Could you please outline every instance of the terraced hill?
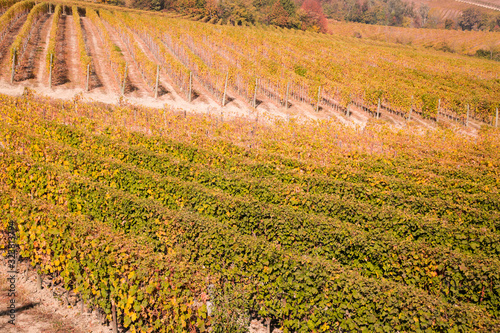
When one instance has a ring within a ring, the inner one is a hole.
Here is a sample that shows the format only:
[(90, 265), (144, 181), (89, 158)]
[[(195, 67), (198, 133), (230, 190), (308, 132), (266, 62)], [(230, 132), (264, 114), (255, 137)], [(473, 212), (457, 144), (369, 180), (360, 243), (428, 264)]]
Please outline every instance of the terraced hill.
[(5, 233), (15, 222), (21, 255), (38, 267), (40, 274), (48, 274), (92, 308), (100, 309), (107, 319), (133, 331), (203, 331), (209, 329), (244, 331), (253, 317), (289, 332), (368, 330), (469, 330), (490, 332), (499, 327), (499, 229), (499, 130), (485, 129), (475, 141), (445, 129), (422, 132), (418, 126), (399, 131), (375, 124), (361, 131), (333, 121), (317, 123), (276, 123), (272, 125), (247, 119), (227, 120), (218, 115), (199, 115), (126, 106), (120, 107), (43, 99), (29, 93), (22, 97), (1, 96), (0, 161), (2, 224)]
[[(498, 80), (499, 63), (431, 50), (416, 49), (383, 41), (359, 40), (354, 38), (265, 27), (240, 27), (220, 26), (173, 17), (85, 3), (41, 3), (37, 5), (31, 0), (15, 3), (2, 17), (1, 29), (0, 80), (2, 90), (22, 92), (23, 86), (34, 87), (49, 95), (70, 98), (80, 93), (96, 100), (116, 103), (122, 95), (138, 103), (161, 107), (166, 104), (184, 109), (217, 110), (238, 115), (260, 112), (284, 118), (297, 115), (314, 119), (336, 118), (346, 122), (365, 123), (371, 118), (381, 118), (402, 127), (410, 117), (424, 126), (435, 126), (436, 121), (480, 127), (480, 123), (495, 124), (500, 91)], [(484, 38), (490, 38), (494, 48), (496, 34)]]
[[(269, 332), (454, 331), (495, 332), (500, 328), (500, 137), (497, 112), (500, 90), (498, 62), (383, 42), (263, 27), (218, 26), (184, 19), (79, 2), (25, 2), (10, 3), (0, 19), (0, 88), (15, 96), (0, 93), (0, 244), (10, 269), (15, 272), (18, 260), (28, 261), (43, 279), (64, 290), (70, 306), (86, 305), (101, 314), (101, 320), (121, 332), (248, 332), (252, 320), (262, 321)], [(118, 97), (116, 105), (88, 100), (97, 96)], [(154, 107), (138, 106), (140, 100), (151, 101)]]

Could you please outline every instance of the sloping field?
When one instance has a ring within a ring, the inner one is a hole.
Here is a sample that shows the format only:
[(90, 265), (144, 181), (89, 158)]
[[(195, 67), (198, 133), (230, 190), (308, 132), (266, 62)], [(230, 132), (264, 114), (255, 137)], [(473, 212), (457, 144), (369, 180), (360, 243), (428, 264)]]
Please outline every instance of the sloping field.
[[(65, 3), (63, 10), (57, 10), (57, 3), (51, 4), (25, 1), (12, 6), (2, 17), (1, 28), (5, 47), (0, 60), (0, 82), (12, 87), (27, 86), (41, 89), (51, 85), (55, 95), (71, 97), (79, 93), (114, 103), (120, 96), (161, 106), (167, 104), (185, 109), (212, 110), (231, 110), (240, 115), (258, 111), (286, 118), (297, 115), (312, 119), (327, 119), (333, 117), (348, 122), (366, 123), (369, 118), (381, 118), (401, 126), (411, 117), (429, 125), (438, 120), (468, 125), (467, 118), (492, 124), (500, 101), (499, 63), (429, 50), (417, 49), (384, 41), (362, 40), (336, 35), (332, 36), (266, 27), (240, 27), (218, 26), (171, 17), (84, 3)], [(485, 38), (481, 43), (498, 45), (497, 34)], [(79, 52), (63, 52), (62, 42)], [(466, 46), (469, 51), (479, 47), (475, 44)], [(474, 37), (464, 34), (471, 44)]]
[[(283, 332), (425, 331), (494, 332), (500, 328), (500, 139), (498, 109), (500, 98), (500, 63), (388, 42), (264, 27), (217, 26), (161, 15), (85, 3), (50, 3), (24, 1), (12, 5), (0, 18), (0, 89), (24, 91), (19, 96), (0, 95), (0, 248), (10, 250), (16, 234), (18, 254), (56, 287), (64, 289), (71, 306), (86, 305), (121, 332), (247, 332), (252, 319)], [(117, 105), (82, 101), (97, 95), (119, 98)], [(160, 107), (149, 108), (129, 102), (154, 99)], [(353, 119), (364, 119), (363, 126), (352, 126)], [(228, 110), (241, 110), (238, 116), (228, 117)], [(15, 255), (7, 262), (15, 272)], [(274, 113), (283, 117), (275, 121), (267, 119)], [(42, 97), (49, 91), (61, 99)]]
[(103, 313), (106, 322), (117, 322), (119, 330), (164, 332), (245, 331), (251, 318), (258, 318), (286, 332), (317, 332), (397, 330), (462, 331), (493, 332), (499, 328), (500, 241), (499, 130), (484, 129), (475, 140), (446, 130), (425, 131), (412, 126), (401, 132), (378, 124), (359, 130), (333, 122), (266, 124), (246, 119), (228, 121), (219, 115), (198, 115), (146, 108), (58, 101), (37, 97), (28, 92), (19, 98), (0, 95), (0, 203), (4, 247), (7, 231), (17, 232), (20, 252), (43, 275), (51, 275), (54, 285), (66, 288), (70, 296)]
[(497, 7), (500, 7), (500, 4), (498, 0), (415, 0), (413, 1), (417, 6), (426, 5), (431, 9), (430, 14), (435, 16), (443, 22), (447, 19), (457, 20), (463, 11), (469, 8), (474, 7), (478, 9), (482, 12), (489, 15), (494, 15), (498, 14)]
[(500, 11), (500, 1), (496, 0), (455, 0), (459, 2), (477, 6), (477, 7), (494, 10), (496, 11)]
[(357, 23), (332, 22), (329, 27), (333, 33), (351, 37), (355, 35), (374, 40), (383, 41), (413, 46), (438, 49), (454, 52), (466, 55), (474, 55), (477, 50), (492, 50), (496, 52), (500, 52), (500, 32), (469, 31), (434, 29), (425, 29), (379, 26)]

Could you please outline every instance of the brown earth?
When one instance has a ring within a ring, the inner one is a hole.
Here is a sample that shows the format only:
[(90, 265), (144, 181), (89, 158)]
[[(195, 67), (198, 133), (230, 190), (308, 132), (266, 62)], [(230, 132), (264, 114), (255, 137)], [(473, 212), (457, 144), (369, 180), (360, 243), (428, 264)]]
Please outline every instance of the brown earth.
[(110, 66), (107, 62), (107, 58), (104, 50), (103, 49), (103, 45), (95, 26), (88, 18), (84, 17), (81, 18), (86, 36), (86, 41), (90, 56), (91, 56), (95, 75), (100, 85), (93, 85), (92, 88), (94, 92), (105, 93), (118, 93), (119, 89), (118, 84), (110, 71)]
[[(7, 333), (104, 333), (112, 333), (110, 326), (100, 324), (99, 320), (95, 313), (91, 313), (86, 307), (82, 308), (81, 303), (72, 297), (68, 298), (69, 304), (64, 296), (64, 290), (47, 279), (42, 279), (42, 289), (38, 290), (36, 272), (25, 262), (19, 262), (18, 267), (18, 274), (11, 274), (3, 258), (0, 262), (0, 331)], [(15, 318), (14, 323), (9, 323), (12, 318), (9, 306), (13, 298), (15, 306)], [(15, 280), (8, 280), (14, 276)]]
[(74, 20), (72, 15), (64, 15), (65, 19), (65, 30), (64, 34), (65, 38), (64, 57), (68, 70), (68, 82), (66, 83), (67, 87), (73, 89), (81, 86), (81, 80), (79, 68), (78, 50), (76, 33), (74, 24)]
[(65, 84), (65, 83), (69, 82), (69, 67), (66, 61), (68, 59), (66, 50), (67, 50), (67, 26), (67, 15), (61, 15), (59, 22), (56, 38), (55, 54), (56, 58), (54, 65), (52, 76), (52, 84), (53, 86)]
[(144, 80), (139, 69), (135, 63), (126, 45), (119, 35), (107, 22), (103, 21), (104, 24), (108, 31), (111, 41), (120, 48), (125, 60), (127, 63), (127, 73), (128, 85), (126, 88), (126, 93), (131, 97), (140, 98), (145, 97), (152, 94), (151, 89)]
[(0, 44), (0, 78), (9, 76), (8, 77), (10, 81), (10, 75), (11, 73), (9, 65), (8, 67), (9, 61), (9, 57), (10, 51), (9, 53), (10, 46), (13, 42), (16, 36), (26, 20), (27, 15), (22, 15), (24, 16), (20, 17), (10, 29), (6, 36), (3, 39)]
[(36, 32), (30, 40), (29, 45), (26, 51), (27, 55), (29, 50), (29, 66), (25, 67), (25, 72), (21, 69), (19, 69), (19, 74), (21, 78), (17, 80), (17, 73), (16, 76), (16, 81), (20, 81), (27, 80), (31, 80), (34, 85), (39, 86), (44, 86), (48, 84), (48, 74), (46, 68), (46, 58), (48, 47), (50, 26), (51, 26), (53, 18), (53, 14), (47, 14), (39, 21), (40, 27), (35, 29)]

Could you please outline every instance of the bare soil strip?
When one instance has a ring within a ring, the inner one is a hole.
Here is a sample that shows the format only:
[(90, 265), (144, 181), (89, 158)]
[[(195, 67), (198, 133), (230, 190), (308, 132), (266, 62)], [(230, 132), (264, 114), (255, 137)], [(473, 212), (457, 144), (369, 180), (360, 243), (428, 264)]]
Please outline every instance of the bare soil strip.
[(103, 21), (103, 22), (107, 29), (112, 42), (120, 48), (128, 67), (127, 73), (127, 77), (130, 83), (130, 85), (127, 90), (129, 91), (127, 95), (134, 97), (144, 97), (153, 95), (151, 89), (143, 79), (140, 71), (136, 65), (124, 42), (123, 42), (119, 36), (115, 31), (107, 22)]
[(77, 88), (80, 84), (81, 81), (79, 67), (80, 66), (78, 52), (77, 40), (76, 33), (74, 25), (74, 19), (72, 15), (65, 14), (65, 43), (64, 56), (66, 64), (68, 68), (68, 77), (69, 81), (67, 84), (67, 88)]
[[(176, 89), (176, 86), (166, 72), (162, 71), (160, 65), (160, 76), (158, 92), (159, 97), (169, 93), (173, 95), (174, 91), (178, 95), (182, 95), (182, 92), (178, 89)], [(149, 48), (137, 34), (130, 29), (129, 30), (135, 37), (135, 39), (140, 48), (148, 58), (154, 60), (158, 65), (160, 62), (154, 55)]]
[(43, 86), (47, 85), (48, 81), (48, 74), (46, 68), (46, 61), (49, 39), (50, 38), (49, 33), (50, 28), (54, 15), (52, 14), (46, 14), (40, 21), (41, 27), (37, 30), (38, 32), (32, 38), (33, 42), (31, 46), (32, 47), (30, 55), (30, 67), (27, 68), (29, 73), (30, 70), (32, 75), (24, 79), (35, 79), (34, 84), (39, 86)]
[(92, 58), (95, 74), (100, 83), (98, 86), (94, 86), (92, 91), (111, 94), (112, 93), (117, 93), (119, 90), (118, 84), (113, 77), (110, 71), (110, 67), (107, 61), (107, 57), (103, 49), (103, 46), (96, 29), (92, 22), (87, 17), (81, 17), (83, 27), (87, 37), (86, 41), (88, 44), (89, 54)]
[[(95, 66), (92, 64), (96, 61), (93, 59), (91, 64), (89, 68), (88, 67), (89, 73), (89, 90), (101, 87), (103, 85), (97, 74), (96, 75)], [(91, 52), (90, 45), (90, 36), (86, 29), (84, 25), (81, 20), (81, 27), (85, 44), (86, 51), (88, 55), (92, 58), (93, 53)], [(87, 78), (86, 71), (80, 71), (80, 76), (82, 76), (82, 86), (86, 86), (86, 82)], [(77, 50), (78, 46), (76, 41), (75, 46), (75, 50)]]
[[(110, 326), (101, 324), (95, 313), (91, 313), (86, 307), (82, 307), (78, 298), (64, 296), (64, 290), (47, 277), (42, 280), (42, 290), (38, 290), (36, 272), (24, 261), (18, 262), (18, 273), (12, 281), (12, 276), (5, 262), (1, 259), (0, 264), (0, 332), (11, 333), (85, 333), (89, 332), (98, 333), (112, 333)], [(15, 324), (9, 323), (11, 313), (8, 307), (13, 298), (15, 302)], [(10, 293), (12, 282), (15, 290), (15, 297)]]
[(10, 52), (9, 51), (10, 47), (24, 23), (26, 21), (27, 15), (24, 16), (17, 20), (17, 21), (10, 29), (10, 30), (0, 44), (0, 77), (5, 77), (9, 76), (11, 72), (9, 66), (8, 67), (9, 61), (9, 56)]
[(68, 65), (66, 61), (67, 57), (66, 58), (67, 40), (68, 36), (66, 31), (67, 21), (67, 15), (61, 15), (57, 32), (55, 54), (56, 52), (56, 62), (54, 63), (52, 83), (54, 85), (52, 86), (66, 84), (69, 80), (69, 76)]
[(40, 56), (39, 53), (39, 46), (44, 30), (48, 30), (46, 27), (47, 23), (52, 22), (49, 19), (50, 15), (45, 13), (40, 19), (36, 21), (31, 38), (28, 42), (27, 46), (24, 53), (20, 59), (19, 65), (17, 66), (16, 73), (14, 79), (17, 82), (23, 81), (36, 78), (41, 76), (41, 72), (38, 71), (36, 67), (37, 61)]

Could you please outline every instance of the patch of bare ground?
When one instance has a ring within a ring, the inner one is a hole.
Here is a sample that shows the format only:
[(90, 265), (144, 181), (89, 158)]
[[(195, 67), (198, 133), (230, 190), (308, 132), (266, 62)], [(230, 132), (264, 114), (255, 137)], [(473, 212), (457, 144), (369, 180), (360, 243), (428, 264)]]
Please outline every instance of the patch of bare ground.
[[(42, 289), (38, 290), (37, 273), (24, 261), (18, 262), (18, 274), (11, 274), (4, 260), (0, 260), (0, 331), (7, 333), (85, 333), (89, 332), (102, 333), (108, 333), (113, 332), (109, 326), (101, 325), (97, 316), (84, 306), (82, 311), (81, 302), (73, 296), (66, 297), (64, 291), (54, 280), (47, 278), (42, 279)], [(11, 313), (9, 306), (13, 298), (15, 302), (15, 324), (9, 323)], [(15, 290), (15, 296), (12, 298), (11, 289)], [(10, 279), (14, 276), (15, 280)]]
[(76, 88), (81, 86), (81, 80), (80, 69), (79, 56), (76, 33), (75, 29), (73, 16), (65, 14), (65, 29), (64, 36), (65, 34), (64, 57), (65, 61), (68, 71), (68, 82), (66, 83), (66, 87), (72, 89)]
[(66, 13), (62, 15), (66, 18), (65, 19), (64, 34), (65, 38), (63, 53), (64, 58), (67, 69), (67, 73), (68, 81), (64, 85), (65, 88), (73, 89), (77, 88), (81, 86), (81, 81), (79, 57), (76, 32), (75, 29), (73, 16)]
[(249, 333), (282, 333), (283, 331), (279, 329), (274, 327), (273, 324), (266, 321), (257, 319), (254, 319), (250, 322)]
[(143, 79), (140, 71), (135, 63), (133, 58), (128, 50), (126, 45), (114, 28), (110, 26), (107, 22), (103, 21), (103, 22), (107, 29), (111, 40), (115, 45), (119, 47), (124, 58), (127, 63), (127, 84), (125, 89), (125, 93), (129, 96), (139, 98), (149, 96), (152, 94), (151, 89)]
[(9, 63), (9, 57), (10, 51), (9, 53), (10, 46), (13, 42), (16, 36), (26, 20), (27, 16), (26, 14), (18, 18), (14, 24), (12, 25), (7, 33), (0, 43), (0, 78), (3, 76), (10, 78), (11, 71), (8, 65)]
[(67, 44), (67, 38), (69, 37), (66, 32), (67, 19), (67, 15), (61, 15), (57, 32), (56, 39), (56, 43), (55, 50), (56, 60), (54, 64), (52, 78), (53, 82), (51, 83), (54, 85), (61, 85), (69, 82), (69, 73), (66, 54)]
[(45, 69), (45, 62), (48, 44), (48, 38), (50, 26), (54, 15), (45, 14), (34, 24), (31, 36), (24, 53), (17, 67), (14, 80), (17, 82), (35, 79), (33, 83), (38, 82), (40, 86), (45, 84), (48, 82), (43, 81), (43, 73)]
[(87, 17), (81, 17), (83, 30), (84, 29), (89, 56), (91, 56), (94, 70), (94, 74), (99, 84), (93, 83), (91, 91), (95, 93), (108, 94), (113, 95), (113, 93), (117, 93), (119, 90), (118, 84), (112, 75), (103, 46), (95, 26), (93, 24)]

